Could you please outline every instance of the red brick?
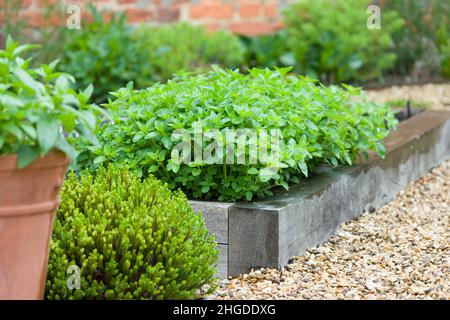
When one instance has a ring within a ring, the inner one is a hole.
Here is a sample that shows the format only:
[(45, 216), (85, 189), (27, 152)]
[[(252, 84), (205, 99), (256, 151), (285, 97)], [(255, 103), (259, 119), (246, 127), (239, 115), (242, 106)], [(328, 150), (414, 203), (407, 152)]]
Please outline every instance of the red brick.
[(278, 5), (274, 3), (270, 4), (266, 4), (264, 7), (264, 13), (266, 17), (273, 18), (277, 17), (279, 13), (278, 10)]
[(217, 19), (230, 19), (233, 14), (233, 7), (231, 4), (223, 3), (209, 3), (205, 4), (191, 5), (190, 8), (190, 17), (194, 19), (202, 19), (206, 18)]
[[(20, 2), (22, 8), (27, 8), (31, 6), (32, 0), (22, 0), (21, 3)], [(5, 6), (5, 1), (7, 0), (0, 0), (0, 9), (3, 9)], [(9, 6), (7, 7), (11, 7), (15, 6), (14, 2), (9, 1)]]
[(254, 36), (258, 35), (271, 33), (277, 30), (278, 30), (279, 25), (278, 24), (274, 24), (262, 22), (242, 22), (238, 23), (233, 23), (229, 25), (229, 30), (232, 32), (239, 34), (251, 36)]
[(132, 8), (134, 9), (129, 9), (125, 10), (125, 15), (127, 16), (128, 22), (133, 23), (141, 22), (145, 22), (151, 20), (153, 17), (153, 13), (151, 10), (147, 9), (138, 9)]
[(25, 21), (27, 27), (39, 27), (57, 25), (63, 25), (65, 22), (64, 16), (62, 16), (56, 12), (52, 13), (53, 14), (48, 15), (44, 12), (40, 11), (32, 11), (28, 12), (22, 12), (20, 15), (20, 19)]
[(160, 22), (171, 22), (178, 21), (179, 19), (180, 14), (180, 10), (178, 6), (162, 6), (157, 9), (157, 21)]
[(240, 16), (244, 18), (255, 17), (259, 16), (261, 11), (261, 6), (258, 4), (241, 4), (240, 7)]
[[(215, 31), (222, 28), (227, 28), (233, 32), (249, 35), (255, 35), (273, 32), (283, 27), (280, 18), (279, 2), (275, 0), (227, 0), (200, 0), (196, 2), (189, 0), (174, 0), (167, 2), (160, 0), (149, 0), (144, 7), (140, 5), (140, 0), (94, 0), (94, 4), (98, 7), (100, 12), (121, 12), (125, 12), (130, 23), (154, 21), (163, 23), (180, 21), (181, 9), (187, 9), (188, 22), (201, 22), (208, 31)], [(46, 26), (53, 24), (65, 24), (65, 12), (59, 12), (60, 18), (53, 17), (46, 19), (43, 8), (47, 5), (55, 5), (58, 0), (22, 0), (24, 4), (24, 10), (20, 12), (19, 18), (31, 27)], [(91, 19), (88, 9), (84, 6), (91, 0), (67, 0), (65, 4), (76, 4), (82, 6), (82, 19)], [(5, 0), (0, 0), (0, 6), (5, 3)], [(106, 22), (110, 16), (106, 13)], [(231, 20), (237, 17), (237, 21)]]
[(140, 1), (138, 0), (118, 0), (116, 1), (120, 4), (136, 4)]
[(43, 7), (51, 5), (56, 5), (58, 2), (58, 0), (35, 0), (35, 6), (38, 7)]

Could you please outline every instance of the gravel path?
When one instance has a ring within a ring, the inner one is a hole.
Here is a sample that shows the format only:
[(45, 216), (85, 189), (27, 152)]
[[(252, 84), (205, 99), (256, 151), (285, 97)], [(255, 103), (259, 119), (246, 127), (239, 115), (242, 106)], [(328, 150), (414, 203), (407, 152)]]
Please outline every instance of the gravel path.
[(395, 86), (379, 90), (370, 90), (366, 91), (369, 98), (370, 99), (376, 102), (383, 102), (399, 100), (412, 100), (414, 106), (414, 102), (425, 102), (430, 107), (434, 109), (450, 108), (450, 83), (448, 84), (436, 84), (414, 85)]
[(336, 236), (317, 248), (309, 250), (305, 255), (293, 258), (293, 262), (281, 272), (273, 269), (260, 269), (234, 279), (223, 280), (212, 298), (219, 299), (450, 299), (450, 159), (426, 176), (412, 184), (391, 202), (373, 213), (369, 213), (341, 226)]

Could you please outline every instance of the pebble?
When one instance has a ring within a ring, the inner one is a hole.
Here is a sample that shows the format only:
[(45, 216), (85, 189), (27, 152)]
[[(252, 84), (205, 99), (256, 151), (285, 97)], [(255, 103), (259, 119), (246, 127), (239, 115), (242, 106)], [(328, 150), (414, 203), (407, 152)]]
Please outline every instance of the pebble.
[[(416, 102), (427, 103), (427, 107), (435, 109), (445, 109), (450, 107), (450, 84), (436, 84), (414, 85), (393, 86), (379, 90), (367, 90), (366, 92), (369, 99), (376, 102), (381, 103), (389, 101), (406, 100), (411, 100), (413, 107)], [(427, 188), (427, 186), (421, 186), (418, 188)]]
[(358, 218), (342, 225), (335, 236), (321, 246), (308, 250), (304, 255), (293, 257), (290, 262), (283, 270), (263, 268), (238, 277), (222, 280), (214, 294), (207, 298), (218, 299), (450, 299), (450, 283), (448, 279), (450, 272), (450, 159), (399, 193), (393, 201), (371, 213), (365, 212)]

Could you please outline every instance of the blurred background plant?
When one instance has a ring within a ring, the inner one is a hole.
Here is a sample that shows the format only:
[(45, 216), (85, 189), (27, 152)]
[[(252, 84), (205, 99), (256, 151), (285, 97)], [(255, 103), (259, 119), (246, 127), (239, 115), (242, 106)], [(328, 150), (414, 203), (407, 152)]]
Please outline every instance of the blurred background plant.
[(402, 22), (397, 13), (389, 10), (383, 12), (382, 29), (367, 29), (366, 24), (368, 16), (366, 11), (368, 4), (367, 0), (356, 0), (352, 1), (342, 0), (331, 1), (325, 0), (303, 0), (289, 7), (284, 13), (285, 22), (288, 35), (287, 44), (295, 54), (295, 71), (303, 74), (305, 73), (321, 80), (326, 83), (355, 82), (359, 83), (381, 77), (384, 71), (388, 70), (394, 66), (396, 59), (396, 54), (393, 49), (394, 45), (391, 35), (402, 27)]
[(26, 21), (22, 19), (19, 19), (20, 10), (23, 4), (23, 0), (4, 0), (0, 2), (0, 16), (2, 20), (0, 20), (2, 22), (0, 26), (0, 49), (4, 49), (4, 45), (6, 41), (6, 36), (11, 35), (15, 39), (20, 41), (23, 35), (24, 29), (26, 25)]
[(448, 40), (450, 36), (450, 2), (447, 0), (386, 0), (381, 2), (382, 8), (387, 11), (396, 10), (404, 22), (404, 27), (397, 30), (392, 34), (395, 45), (395, 51), (398, 57), (398, 61), (392, 71), (401, 75), (409, 75), (414, 72), (419, 75), (425, 73), (429, 75), (438, 74), (442, 65), (444, 71), (448, 66), (450, 57), (448, 51)]
[(133, 38), (133, 29), (126, 24), (125, 15), (111, 15), (108, 22), (92, 5), (91, 7), (93, 22), (84, 21), (85, 25), (79, 30), (69, 30), (65, 32), (72, 31), (59, 54), (61, 58), (60, 70), (73, 74), (82, 87), (89, 83), (94, 83), (94, 91), (93, 98), (96, 103), (104, 103), (107, 99), (108, 93), (119, 87), (125, 86), (128, 82), (133, 81), (138, 88), (151, 85), (154, 80), (152, 61), (145, 52), (141, 50), (138, 44)]
[[(83, 15), (82, 30), (69, 30), (63, 22), (66, 17), (63, 0), (52, 1), (48, 0), (43, 19), (44, 26), (35, 28), (36, 22), (20, 15), (20, 8), (24, 6), (25, 0), (5, 0), (0, 3), (0, 13), (4, 18), (0, 33), (0, 37), (10, 33), (21, 42), (39, 42), (44, 46), (34, 58), (37, 63), (47, 63), (57, 58), (61, 59), (60, 68), (75, 75), (81, 87), (93, 81), (95, 102), (102, 103), (107, 101), (108, 93), (133, 81), (135, 88), (142, 88), (159, 81), (164, 82), (179, 70), (204, 71), (212, 64), (218, 64), (223, 67), (238, 68), (244, 71), (253, 67), (276, 67), (292, 66), (295, 73), (311, 75), (326, 83), (347, 83), (362, 85), (389, 83), (389, 79), (396, 79), (401, 82), (440, 80), (442, 75), (450, 78), (450, 58), (449, 29), (450, 3), (446, 0), (350, 0), (305, 0), (293, 3), (286, 8), (283, 15), (285, 28), (275, 33), (257, 36), (237, 36), (224, 31), (208, 32), (200, 26), (194, 26), (184, 23), (134, 26), (123, 15), (97, 11), (93, 4)], [(372, 3), (382, 7), (382, 30), (370, 30), (366, 28), (367, 6)]]
[(296, 62), (292, 50), (287, 46), (288, 36), (287, 30), (282, 30), (275, 33), (255, 37), (245, 36), (241, 36), (241, 40), (246, 48), (245, 54), (246, 62), (246, 67), (267, 67), (272, 68), (278, 66), (294, 66)]
[(164, 25), (154, 27), (142, 26), (135, 32), (133, 39), (137, 45), (140, 52), (144, 52), (148, 59), (153, 62), (156, 80), (167, 80), (176, 72), (184, 70), (204, 70), (212, 64), (217, 64), (234, 68), (240, 66), (244, 60), (244, 48), (237, 37), (225, 31), (220, 31), (212, 33), (207, 33), (203, 27), (195, 26), (184, 23)]
[[(181, 70), (196, 71), (203, 71), (213, 64), (234, 68), (239, 67), (244, 61), (244, 47), (237, 36), (225, 31), (207, 33), (203, 27), (186, 24), (176, 24), (156, 26), (143, 25), (137, 28), (129, 25), (124, 14), (99, 12), (93, 4), (89, 4), (89, 14), (83, 18), (81, 30), (71, 30), (60, 23), (64, 14), (61, 2), (57, 5), (47, 5), (44, 18), (48, 25), (39, 29), (39, 34), (35, 34), (22, 18), (18, 16), (22, 0), (8, 0), (7, 13), (10, 18), (2, 29), (2, 34), (15, 33), (18, 39), (30, 39), (42, 44), (42, 49), (38, 56), (32, 57), (39, 63), (48, 63), (56, 59), (60, 60), (59, 69), (74, 75), (80, 88), (84, 88), (89, 82), (94, 84), (93, 100), (97, 103), (107, 102), (108, 93), (126, 85), (130, 81), (134, 82), (134, 88), (144, 88), (158, 81), (166, 81), (175, 73)], [(18, 26), (15, 20), (24, 22)]]

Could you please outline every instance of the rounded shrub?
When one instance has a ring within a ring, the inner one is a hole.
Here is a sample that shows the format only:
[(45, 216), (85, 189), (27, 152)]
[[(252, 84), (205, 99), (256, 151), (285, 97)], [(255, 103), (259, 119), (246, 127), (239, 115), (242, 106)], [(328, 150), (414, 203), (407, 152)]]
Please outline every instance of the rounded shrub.
[(60, 66), (61, 71), (73, 74), (82, 88), (90, 83), (94, 84), (93, 98), (96, 103), (102, 103), (107, 101), (108, 93), (121, 87), (132, 81), (139, 87), (145, 87), (155, 82), (154, 72), (151, 62), (147, 57), (147, 53), (142, 51), (133, 39), (133, 29), (126, 24), (125, 15), (112, 15), (110, 21), (106, 22), (100, 13), (92, 6), (92, 13), (95, 19), (93, 22), (86, 22), (81, 30), (71, 30), (65, 31), (65, 41), (62, 46)]
[[(197, 297), (202, 286), (206, 284), (213, 285), (217, 258), (216, 245), (204, 225), (201, 215), (195, 214), (187, 202), (185, 195), (180, 192), (171, 192), (164, 184), (152, 177), (142, 180), (126, 170), (111, 166), (106, 169), (100, 168), (95, 177), (88, 173), (82, 174), (80, 178), (71, 172), (64, 184), (61, 195), (61, 204), (57, 214), (50, 252), (46, 293), (47, 299), (184, 299)], [(80, 288), (76, 290), (76, 279), (70, 279), (71, 273), (76, 271), (69, 266), (77, 266), (80, 271)], [(67, 285), (73, 281), (73, 286)]]
[(380, 77), (385, 72), (395, 66), (396, 56), (393, 51), (394, 45), (392, 34), (401, 28), (403, 22), (395, 11), (382, 11), (381, 29), (368, 29), (367, 24), (369, 15), (366, 11), (371, 1), (365, 0), (337, 0), (333, 1), (325, 0), (303, 0), (288, 7), (284, 14), (284, 18), (288, 35), (287, 42), (294, 54), (296, 60), (295, 67), (297, 72), (310, 75), (328, 83), (355, 82), (362, 82)]
[(155, 26), (143, 26), (136, 30), (134, 35), (134, 39), (142, 52), (146, 52), (149, 60), (152, 64), (155, 70), (155, 77), (159, 80), (165, 81), (181, 70), (203, 70), (210, 67), (211, 64), (215, 64), (228, 67), (237, 67), (244, 61), (244, 49), (238, 37), (226, 31), (220, 31), (209, 33), (201, 26), (195, 26), (185, 23)]
[(114, 162), (128, 164), (141, 178), (153, 174), (168, 183), (171, 188), (181, 188), (189, 197), (233, 201), (243, 199), (250, 200), (272, 194), (272, 187), (281, 186), (287, 189), (289, 183), (297, 183), (302, 175), (306, 176), (319, 164), (349, 164), (370, 149), (384, 155), (383, 139), (396, 122), (388, 107), (367, 102), (360, 90), (349, 86), (344, 89), (334, 86), (326, 87), (309, 78), (289, 75), (289, 69), (268, 70), (252, 69), (247, 75), (216, 68), (207, 74), (193, 76), (182, 74), (166, 84), (157, 84), (145, 90), (134, 90), (130, 85), (112, 94), (116, 98), (107, 105), (114, 122), (105, 124), (100, 130), (99, 136), (100, 144), (96, 146), (86, 146), (79, 157), (79, 164), (93, 168), (103, 163)]

